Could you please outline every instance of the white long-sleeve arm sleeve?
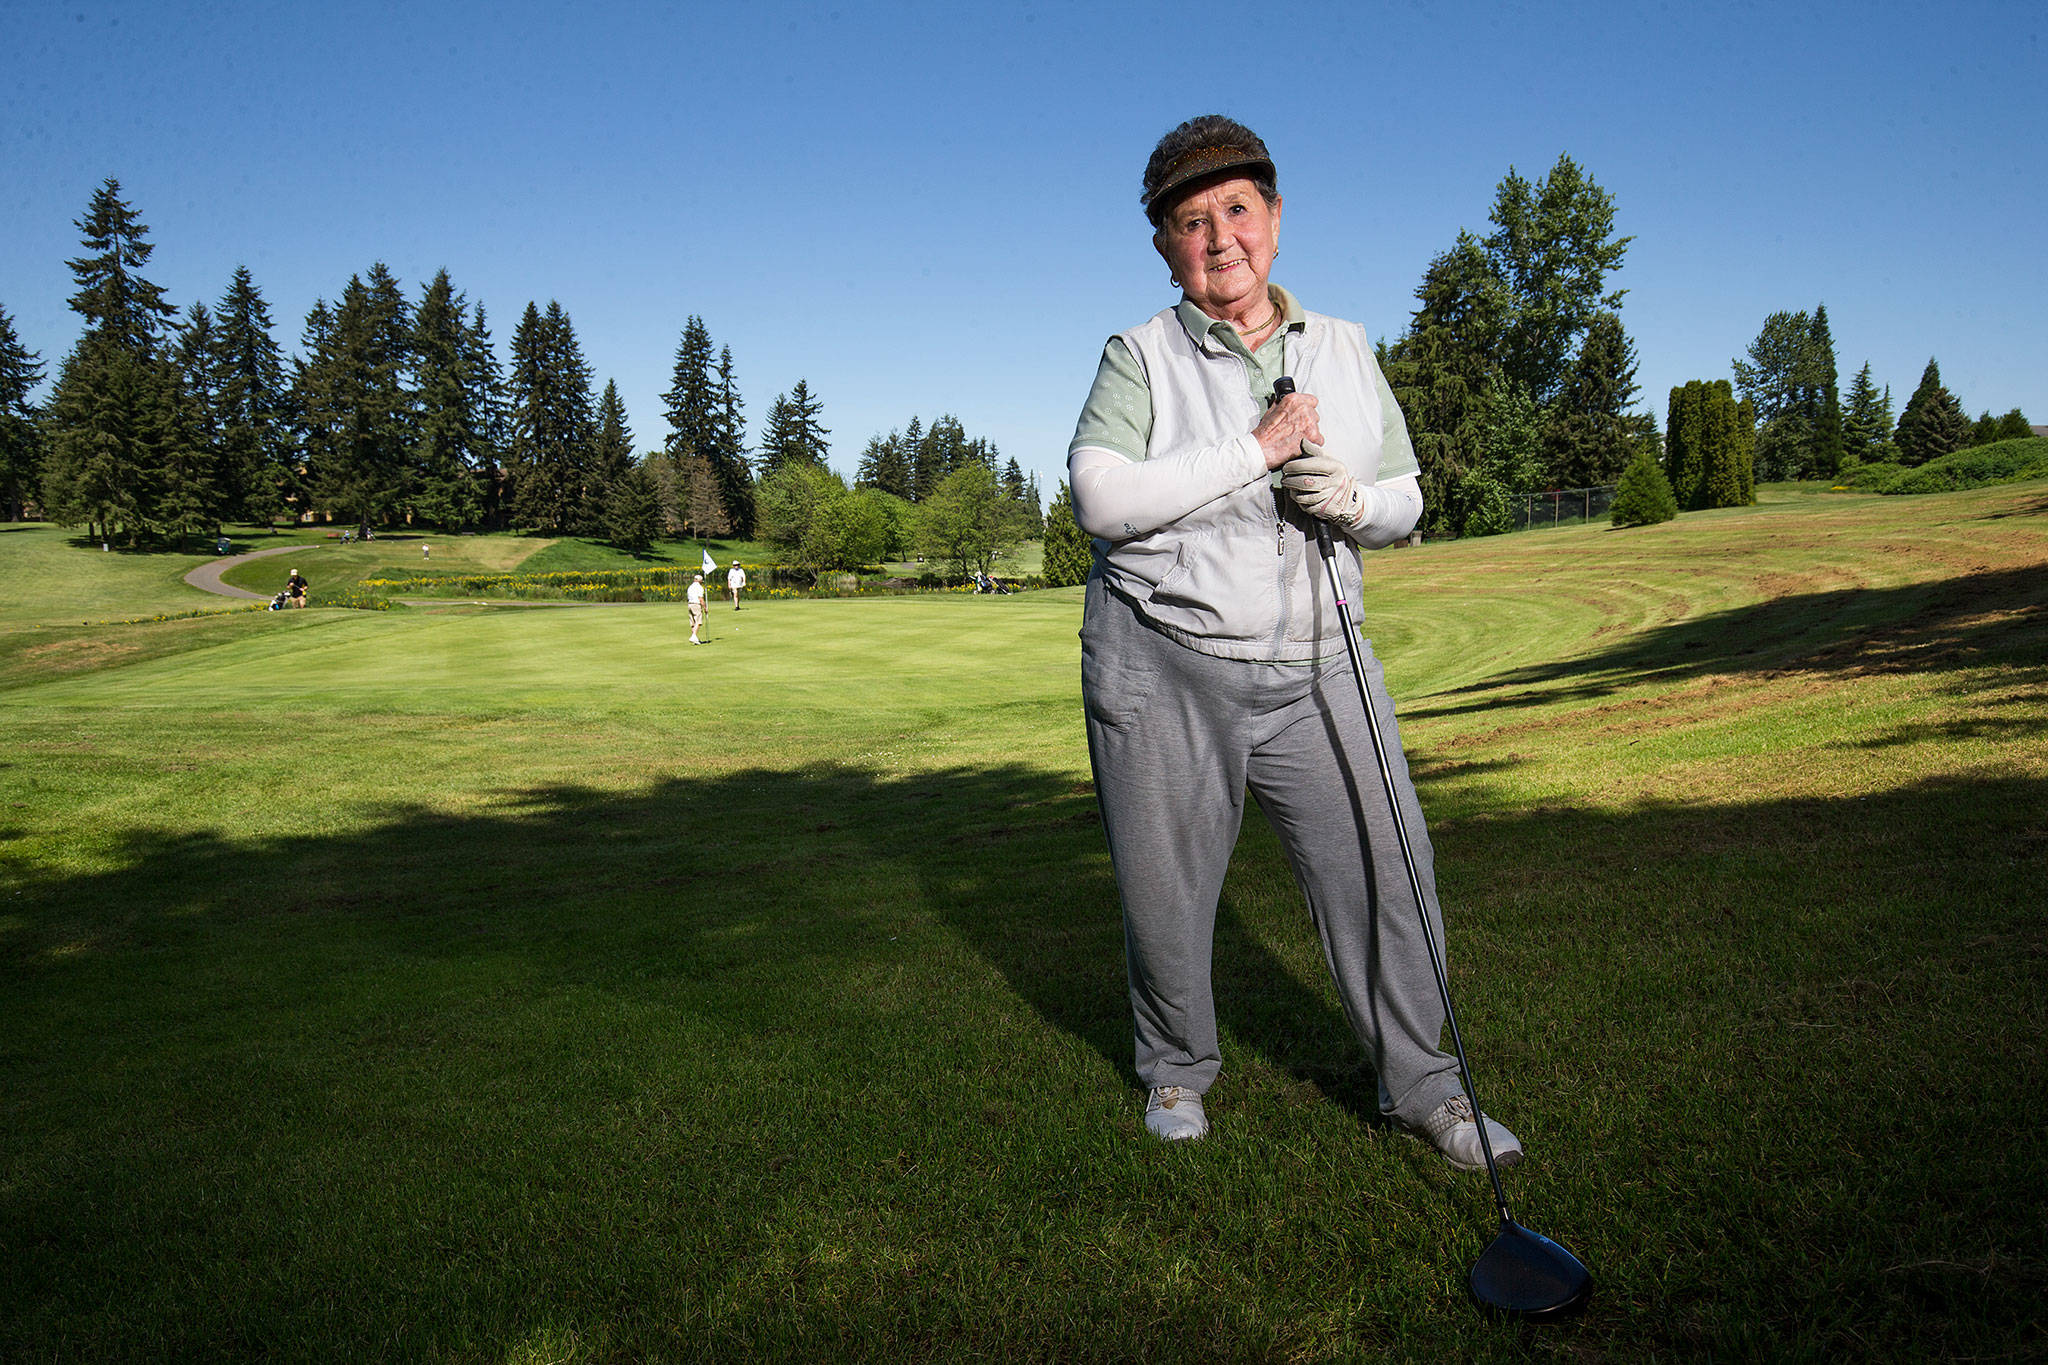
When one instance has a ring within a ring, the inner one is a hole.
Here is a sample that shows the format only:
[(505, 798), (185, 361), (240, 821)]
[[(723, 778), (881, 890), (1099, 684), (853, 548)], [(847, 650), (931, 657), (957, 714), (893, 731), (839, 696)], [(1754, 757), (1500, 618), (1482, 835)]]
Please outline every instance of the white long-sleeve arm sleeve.
[(1364, 513), (1358, 521), (1344, 529), (1350, 539), (1364, 549), (1380, 549), (1407, 536), (1419, 521), (1423, 505), (1417, 476), (1410, 474), (1379, 484), (1362, 486)]
[(1247, 484), (1267, 477), (1264, 455), (1255, 437), (1247, 433), (1182, 456), (1135, 461), (1120, 453), (1102, 447), (1080, 446), (1070, 454), (1068, 472), (1077, 523), (1092, 536), (1111, 541), (1125, 540), (1157, 530), (1196, 509)]
[[(1069, 457), (1069, 479), (1077, 523), (1090, 535), (1112, 541), (1128, 539), (1161, 528), (1214, 499), (1267, 475), (1257, 440), (1247, 434), (1179, 459), (1133, 461), (1117, 452), (1097, 447), (1079, 447)], [(1341, 529), (1355, 543), (1366, 549), (1380, 549), (1408, 535), (1419, 521), (1423, 506), (1418, 480), (1413, 474), (1362, 488), (1364, 511), (1359, 520)]]

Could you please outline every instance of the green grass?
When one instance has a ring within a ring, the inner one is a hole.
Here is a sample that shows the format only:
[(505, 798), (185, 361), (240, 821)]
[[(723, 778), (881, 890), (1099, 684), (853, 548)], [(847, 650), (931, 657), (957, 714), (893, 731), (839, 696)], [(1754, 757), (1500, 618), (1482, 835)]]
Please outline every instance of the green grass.
[(0, 1358), (598, 1360), (738, 1358), (1351, 1359), (2014, 1357), (2042, 1354), (2047, 985), (2040, 893), (2048, 874), (2048, 483), (1906, 499), (1789, 496), (1624, 532), (1591, 527), (1395, 550), (1371, 558), (1366, 602), (1437, 844), (1458, 1001), (1484, 1094), (1531, 1148), (1507, 1185), (1521, 1217), (1586, 1257), (1599, 1289), (1584, 1320), (1531, 1333), (1475, 1314), (1459, 1278), (1489, 1234), (1486, 1190), (1384, 1125), (1273, 838), (1250, 821), (1219, 908), (1216, 974), (1226, 1056), (1208, 1143), (1165, 1149), (1140, 1131), (1114, 889), (1094, 811), (1077, 698), (1079, 592), (768, 602), (713, 613), (699, 649), (677, 605), (259, 613), (116, 626), (135, 603), (203, 607), (173, 560), (83, 552), (41, 529), (0, 534), (0, 1206)]

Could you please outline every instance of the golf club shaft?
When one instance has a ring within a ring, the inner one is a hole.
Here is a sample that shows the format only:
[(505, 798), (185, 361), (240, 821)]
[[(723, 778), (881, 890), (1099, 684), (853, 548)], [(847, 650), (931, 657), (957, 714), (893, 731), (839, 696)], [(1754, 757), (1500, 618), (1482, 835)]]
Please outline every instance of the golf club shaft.
[[(1466, 1055), (1449, 988), (1444, 955), (1429, 917), (1428, 903), (1422, 888), (1387, 748), (1381, 736), (1379, 711), (1372, 694), (1357, 633), (1349, 614), (1332, 535), (1325, 520), (1313, 517), (1315, 535), (1336, 602), (1348, 656), (1366, 715), (1372, 746), (1387, 797), (1403, 865), (1406, 872), (1460, 1068), (1461, 1081), (1473, 1113), (1498, 1210), (1504, 1222), (1512, 1220)], [(1296, 390), (1292, 379), (1284, 376), (1275, 382), (1276, 400)]]

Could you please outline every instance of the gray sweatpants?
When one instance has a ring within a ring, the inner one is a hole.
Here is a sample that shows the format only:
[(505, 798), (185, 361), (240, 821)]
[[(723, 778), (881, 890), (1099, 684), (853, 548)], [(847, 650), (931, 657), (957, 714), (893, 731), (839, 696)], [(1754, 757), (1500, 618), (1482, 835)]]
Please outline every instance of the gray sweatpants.
[[(1148, 626), (1129, 602), (1090, 578), (1083, 627), (1083, 691), (1094, 780), (1123, 906), (1138, 1078), (1145, 1087), (1176, 1085), (1206, 1092), (1222, 1067), (1210, 979), (1215, 912), (1249, 789), (1278, 836), (1312, 914), (1346, 1014), (1378, 1073), (1382, 1112), (1414, 1124), (1460, 1090), (1456, 1059), (1439, 1048), (1444, 1016), (1355, 682), (1345, 657), (1314, 665), (1265, 664), (1212, 657), (1182, 646)], [(1379, 668), (1367, 648), (1366, 663), (1434, 931), (1443, 943), (1433, 877), (1433, 856)]]

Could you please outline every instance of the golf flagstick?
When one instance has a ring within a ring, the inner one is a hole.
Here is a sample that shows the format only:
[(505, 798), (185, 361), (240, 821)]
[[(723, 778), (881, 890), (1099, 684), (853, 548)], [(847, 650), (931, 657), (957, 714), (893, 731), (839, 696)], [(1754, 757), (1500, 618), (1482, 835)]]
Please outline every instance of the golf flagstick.
[[(1313, 518), (1315, 536), (1335, 600), (1349, 660), (1365, 712), (1374, 753), (1386, 793), (1399, 849), (1417, 910), (1460, 1069), (1462, 1086), (1472, 1109), (1502, 1229), (1469, 1270), (1468, 1283), (1475, 1300), (1504, 1313), (1540, 1321), (1562, 1317), (1584, 1307), (1592, 1292), (1590, 1271), (1563, 1246), (1519, 1225), (1512, 1217), (1465, 1052), (1450, 993), (1443, 954), (1429, 916), (1375, 702), (1342, 583), (1333, 539), (1326, 520)], [(1275, 401), (1297, 390), (1293, 379), (1283, 376), (1274, 382)]]

